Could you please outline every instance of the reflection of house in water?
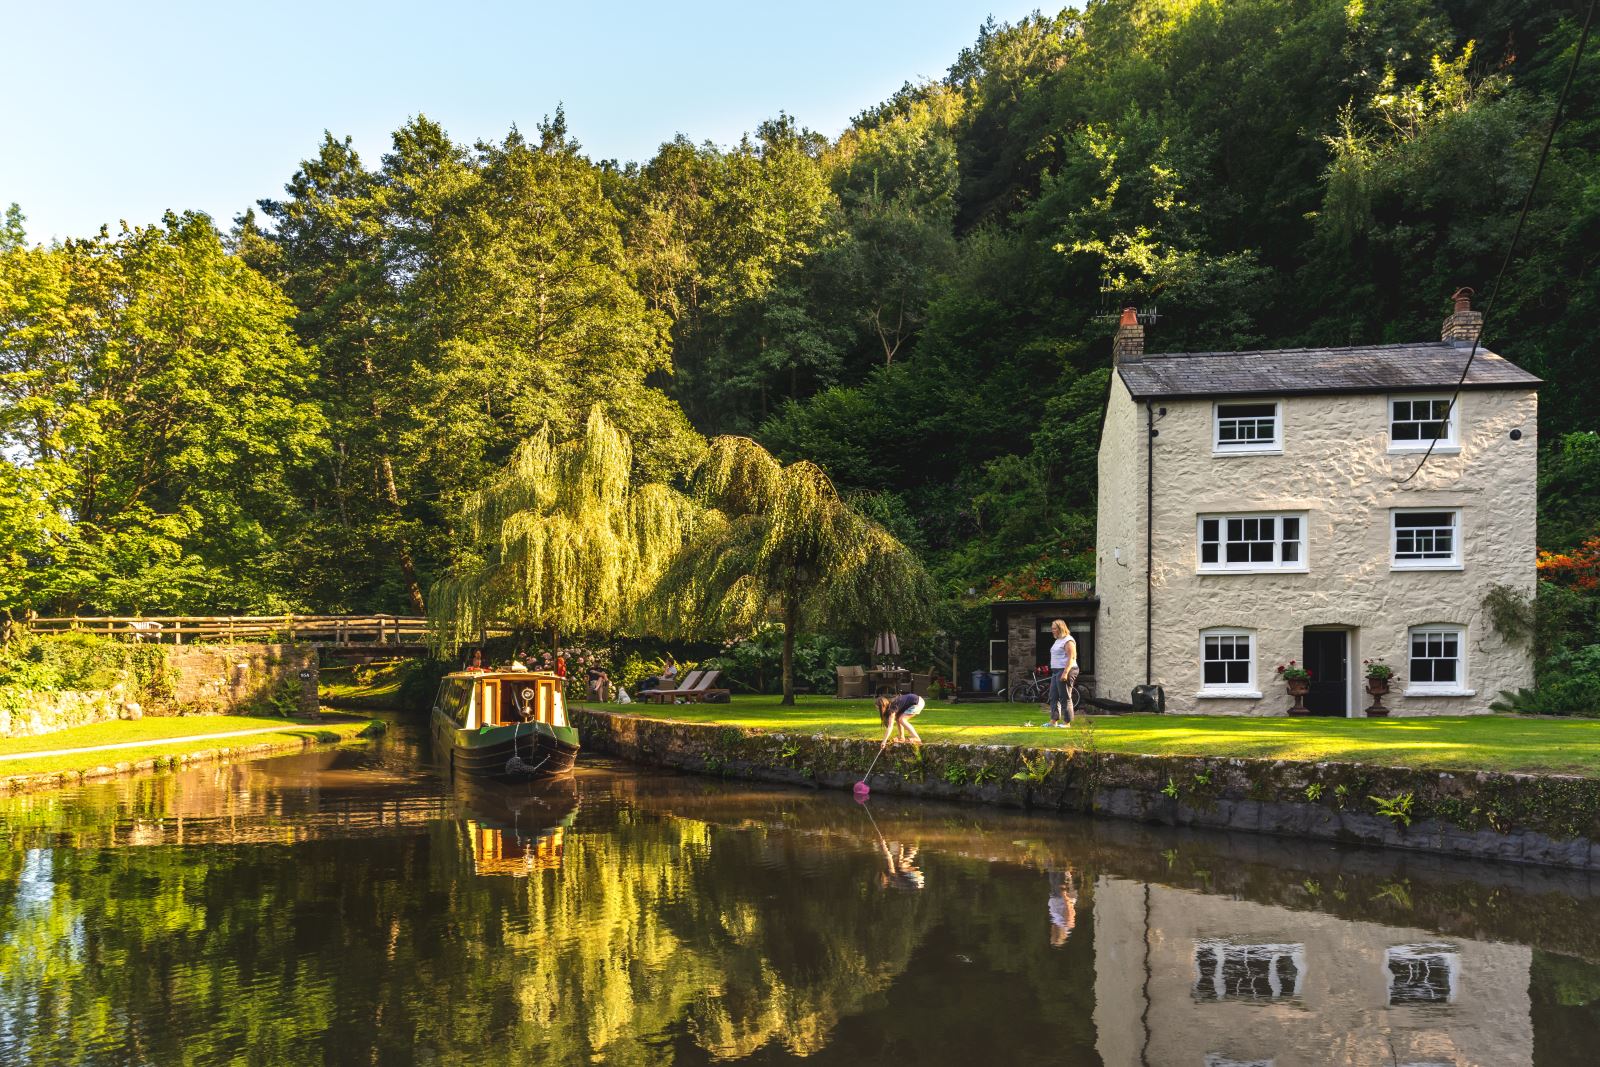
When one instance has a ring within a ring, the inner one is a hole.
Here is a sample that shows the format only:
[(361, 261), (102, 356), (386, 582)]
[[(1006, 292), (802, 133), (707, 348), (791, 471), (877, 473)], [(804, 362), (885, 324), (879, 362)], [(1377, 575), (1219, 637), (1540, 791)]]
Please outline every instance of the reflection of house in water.
[(1314, 1067), (1513, 1067), (1532, 1063), (1533, 1038), (1529, 994), (1531, 951), (1528, 947), (1440, 937), (1424, 931), (1351, 921), (1322, 914), (1104, 877), (1095, 886), (1094, 928), (1097, 1047), (1107, 1067)]

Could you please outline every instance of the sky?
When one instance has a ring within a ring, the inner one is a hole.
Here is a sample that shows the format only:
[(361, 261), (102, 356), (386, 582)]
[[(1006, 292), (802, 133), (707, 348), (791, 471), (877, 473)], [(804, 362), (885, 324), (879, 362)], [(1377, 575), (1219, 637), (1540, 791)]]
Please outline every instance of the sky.
[(347, 0), (203, 3), (0, 0), (0, 205), (21, 204), (33, 242), (94, 234), (102, 224), (156, 222), (165, 210), (206, 210), (222, 227), (261, 197), (275, 196), (326, 131), (352, 136), (364, 159), (376, 163), (394, 129), (419, 112), (441, 122), (458, 142), (500, 138), (514, 123), (527, 131), (562, 103), (570, 130), (593, 159), (643, 160), (677, 133), (726, 145), (780, 110), (832, 137), (856, 114), (892, 94), (902, 83), (941, 77), (990, 14), (1003, 22), (1019, 20), (1040, 5), (1036, 0), (813, 0), (798, 4), (704, 0), (648, 3), (374, 2)]

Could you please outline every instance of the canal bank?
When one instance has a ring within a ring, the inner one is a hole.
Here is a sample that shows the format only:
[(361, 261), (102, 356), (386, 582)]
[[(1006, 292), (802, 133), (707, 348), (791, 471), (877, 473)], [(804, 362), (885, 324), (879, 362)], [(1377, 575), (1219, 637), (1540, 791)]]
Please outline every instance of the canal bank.
[(0, 793), (51, 789), (136, 773), (177, 768), (193, 764), (276, 755), (382, 735), (384, 723), (363, 718), (329, 717), (276, 722), (258, 717), (206, 716), (94, 724), (29, 740), (31, 747), (0, 746)]
[[(873, 793), (1084, 813), (1165, 825), (1231, 830), (1600, 872), (1600, 781), (1583, 776), (1485, 771), (1443, 771), (1342, 761), (1308, 761), (1099, 751), (1090, 726), (1072, 747), (943, 743), (891, 746), (878, 761), (869, 782)], [(630, 715), (581, 705), (571, 711), (586, 749), (646, 764), (718, 776), (829, 788), (849, 789), (865, 774), (880, 746), (871, 740)]]

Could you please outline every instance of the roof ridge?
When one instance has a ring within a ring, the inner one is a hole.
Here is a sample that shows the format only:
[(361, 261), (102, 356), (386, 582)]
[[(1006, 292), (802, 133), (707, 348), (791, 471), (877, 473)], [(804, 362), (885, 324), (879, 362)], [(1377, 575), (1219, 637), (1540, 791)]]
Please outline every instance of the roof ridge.
[[(1343, 346), (1309, 346), (1278, 348), (1161, 352), (1143, 354), (1143, 359), (1161, 359), (1203, 357), (1309, 353), (1316, 352), (1336, 353), (1366, 351), (1388, 351), (1425, 348), (1457, 348), (1451, 342), (1440, 340), (1378, 344), (1363, 344)], [(1480, 345), (1478, 350), (1480, 354), (1490, 352), (1487, 348)]]

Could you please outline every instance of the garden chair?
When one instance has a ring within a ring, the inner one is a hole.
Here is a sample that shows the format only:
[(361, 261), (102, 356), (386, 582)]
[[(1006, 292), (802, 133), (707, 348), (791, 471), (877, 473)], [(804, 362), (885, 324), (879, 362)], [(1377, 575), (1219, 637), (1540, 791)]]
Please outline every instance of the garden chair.
[(859, 698), (867, 697), (867, 684), (864, 667), (858, 665), (852, 666), (836, 666), (837, 682), (836, 699)]
[(717, 698), (732, 696), (730, 690), (723, 688), (715, 688), (722, 672), (714, 669), (704, 671), (699, 680), (689, 679), (693, 684), (686, 684), (677, 694), (677, 698), (687, 702), (698, 703)]
[(666, 703), (683, 691), (688, 689), (698, 682), (704, 672), (696, 670), (692, 672), (678, 684), (662, 684), (635, 694), (636, 699), (652, 702)]

